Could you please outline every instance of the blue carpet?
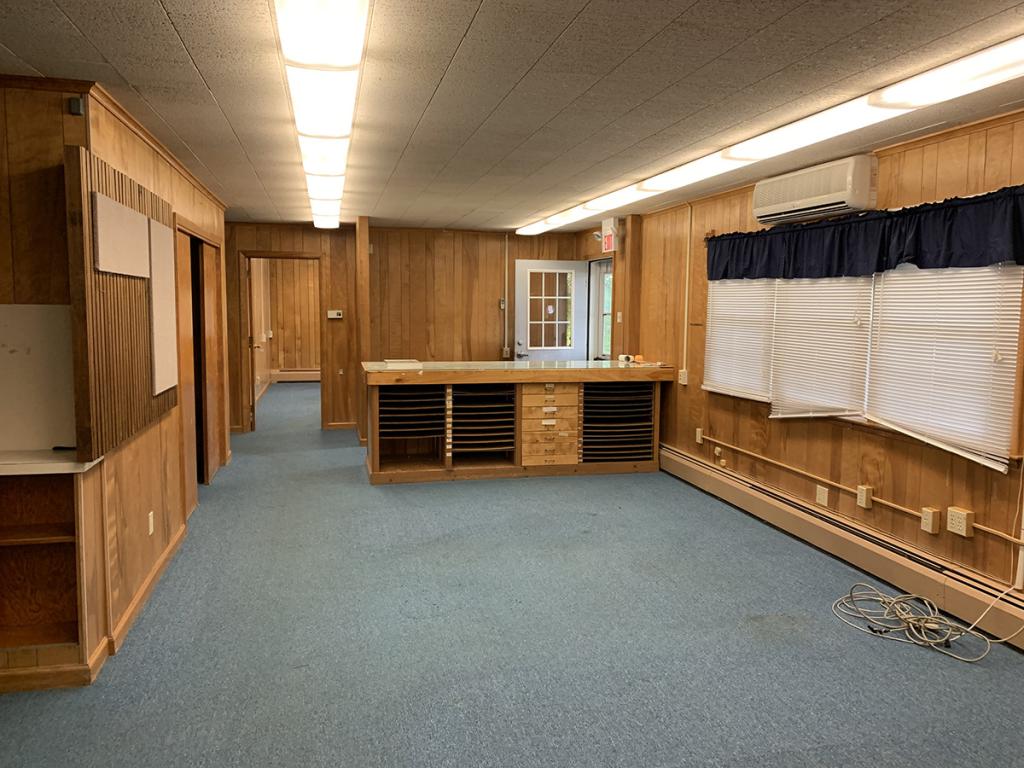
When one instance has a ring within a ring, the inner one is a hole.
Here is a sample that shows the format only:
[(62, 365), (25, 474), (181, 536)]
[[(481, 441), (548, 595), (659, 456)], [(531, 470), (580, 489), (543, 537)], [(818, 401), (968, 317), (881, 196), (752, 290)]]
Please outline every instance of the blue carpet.
[(260, 403), (258, 431), (233, 439), (234, 460), (202, 494), (188, 537), (120, 651), (90, 688), (0, 696), (0, 766), (212, 766), (355, 766), (873, 766), (893, 763), (1000, 766), (1024, 765), (1024, 656), (999, 646), (981, 665), (966, 665), (927, 650), (879, 641), (840, 625), (829, 604), (863, 574), (664, 474), (471, 482), (371, 488), (363, 471), (364, 454), (351, 432), (320, 432), (317, 386), (278, 383)]

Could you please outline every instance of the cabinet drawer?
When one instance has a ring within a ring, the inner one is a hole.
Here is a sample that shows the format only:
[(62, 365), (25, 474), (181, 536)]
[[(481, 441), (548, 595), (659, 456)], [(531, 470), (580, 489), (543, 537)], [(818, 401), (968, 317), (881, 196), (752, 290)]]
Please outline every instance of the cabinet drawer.
[(565, 394), (570, 393), (574, 395), (578, 395), (578, 384), (574, 383), (525, 383), (521, 385), (523, 395), (534, 394)]
[(578, 423), (577, 418), (559, 418), (534, 419), (523, 419), (521, 422), (521, 432), (548, 432), (571, 431), (575, 437)]
[(524, 447), (528, 445), (546, 444), (569, 441), (575, 442), (579, 436), (576, 429), (570, 430), (536, 431), (529, 432), (523, 431), (521, 435), (521, 442)]
[(524, 393), (522, 397), (522, 405), (527, 407), (532, 406), (569, 405), (578, 406), (578, 393), (562, 393), (528, 394)]
[(522, 408), (521, 415), (524, 419), (578, 418), (578, 406), (574, 404), (572, 405), (555, 405), (527, 406)]
[(549, 442), (533, 443), (528, 444), (524, 443), (521, 447), (523, 457), (550, 456), (574, 454), (578, 454), (578, 444), (576, 440), (562, 438), (562, 439)]
[(577, 455), (574, 451), (574, 453), (549, 456), (522, 456), (522, 466), (564, 465), (573, 465), (578, 464)]

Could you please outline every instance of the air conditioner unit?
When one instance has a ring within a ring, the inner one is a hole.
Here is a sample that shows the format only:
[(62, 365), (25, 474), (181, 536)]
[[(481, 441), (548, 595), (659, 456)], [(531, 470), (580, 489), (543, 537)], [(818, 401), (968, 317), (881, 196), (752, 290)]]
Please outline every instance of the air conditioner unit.
[(858, 155), (759, 181), (755, 186), (753, 197), (753, 212), (756, 219), (763, 224), (806, 221), (875, 208), (877, 200), (876, 186), (877, 172), (877, 160), (871, 155)]

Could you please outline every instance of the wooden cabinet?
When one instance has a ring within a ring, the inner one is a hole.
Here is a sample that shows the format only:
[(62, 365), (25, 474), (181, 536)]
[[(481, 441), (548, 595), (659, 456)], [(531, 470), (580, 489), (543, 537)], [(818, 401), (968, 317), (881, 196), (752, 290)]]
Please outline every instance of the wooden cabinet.
[(421, 368), (387, 371), (385, 364), (363, 363), (366, 375), (369, 431), (367, 465), (371, 482), (379, 483), (579, 473), (637, 472), (658, 470), (657, 427), (660, 382), (673, 380), (673, 368), (594, 363), (554, 369), (528, 364), (427, 363)]

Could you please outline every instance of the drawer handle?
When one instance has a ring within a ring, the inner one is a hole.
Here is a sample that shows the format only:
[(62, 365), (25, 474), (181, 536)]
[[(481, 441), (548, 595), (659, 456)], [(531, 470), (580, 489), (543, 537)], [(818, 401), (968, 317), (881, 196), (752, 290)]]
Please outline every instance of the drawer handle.
[(552, 402), (556, 399), (556, 395), (545, 395), (544, 398), (546, 402)]
[(546, 413), (557, 413), (559, 407), (555, 406), (544, 406), (543, 408), (543, 412)]
[(542, 426), (555, 426), (557, 423), (557, 419), (543, 419), (541, 422)]
[(545, 446), (544, 450), (546, 454), (547, 453), (553, 453), (555, 449), (555, 448), (554, 444), (550, 446)]

